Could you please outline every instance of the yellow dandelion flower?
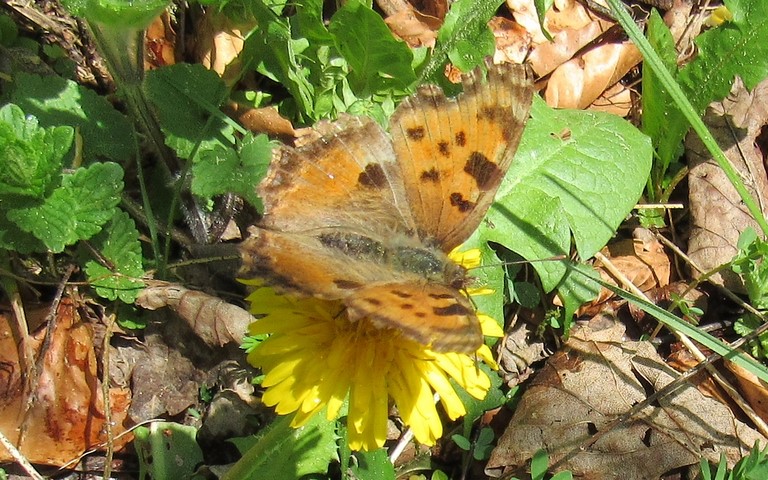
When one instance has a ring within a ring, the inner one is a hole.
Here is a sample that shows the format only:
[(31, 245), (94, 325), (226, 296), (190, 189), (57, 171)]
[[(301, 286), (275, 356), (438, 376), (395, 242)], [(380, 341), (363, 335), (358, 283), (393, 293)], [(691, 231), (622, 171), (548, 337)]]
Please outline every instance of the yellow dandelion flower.
[[(436, 393), (446, 413), (452, 420), (467, 413), (449, 380), (453, 380), (475, 398), (483, 399), (491, 386), (490, 378), (475, 365), (478, 358), (496, 368), (490, 349), (484, 345), (474, 355), (435, 352), (393, 330), (378, 328), (366, 320), (350, 321), (341, 302), (281, 295), (270, 288), (262, 287), (255, 290), (248, 298), (252, 312), (267, 314), (252, 323), (249, 330), (251, 335), (271, 334), (247, 355), (249, 363), (262, 369), (265, 375), (262, 384), (265, 390), (262, 401), (280, 414), (296, 413), (291, 424), (294, 428), (302, 425), (323, 409), (328, 420), (336, 419), (344, 402), (348, 398), (347, 428), (350, 448), (357, 450), (371, 450), (381, 447), (386, 439), (389, 398), (394, 402), (404, 423), (412, 429), (415, 438), (422, 444), (433, 445), (442, 435), (442, 426), (435, 402)], [(501, 336), (503, 332), (493, 318), (480, 314), (479, 318), (484, 335)], [(462, 265), (479, 263), (479, 256), (470, 251), (461, 254)], [(246, 281), (254, 286), (258, 282)]]

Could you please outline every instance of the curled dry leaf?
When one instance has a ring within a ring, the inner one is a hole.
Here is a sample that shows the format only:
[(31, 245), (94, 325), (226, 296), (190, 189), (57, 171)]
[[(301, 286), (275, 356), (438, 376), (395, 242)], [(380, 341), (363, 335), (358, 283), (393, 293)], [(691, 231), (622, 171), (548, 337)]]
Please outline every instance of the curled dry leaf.
[(630, 42), (605, 44), (590, 50), (580, 57), (570, 60), (556, 69), (552, 74), (545, 93), (545, 99), (550, 106), (561, 108), (586, 108), (598, 98), (610, 87), (615, 84), (633, 67), (641, 60), (641, 55), (636, 47)]
[[(541, 77), (550, 76), (545, 93), (545, 99), (550, 106), (561, 108), (586, 108), (600, 98), (640, 61), (641, 55), (631, 42), (610, 42), (599, 45), (576, 57), (574, 55), (606, 32), (613, 24), (596, 16), (584, 8), (581, 2), (573, 0), (558, 0), (545, 16), (544, 26), (553, 37), (551, 41), (546, 39), (541, 32), (532, 0), (508, 0), (508, 5), (518, 23), (524, 26), (534, 40), (529, 59), (534, 71)], [(617, 102), (610, 100), (617, 95), (615, 91), (599, 103), (601, 111), (607, 103), (615, 110)], [(626, 113), (627, 107), (619, 112)]]
[(229, 106), (227, 113), (238, 120), (247, 129), (255, 133), (264, 133), (272, 137), (276, 137), (286, 143), (291, 142), (296, 135), (296, 133), (291, 122), (287, 119), (281, 116), (275, 107), (251, 108), (244, 108), (237, 104), (233, 104)]
[(685, 383), (672, 394), (661, 398), (627, 421), (608, 429), (611, 423), (649, 395), (661, 389), (679, 375), (664, 363), (649, 342), (623, 342), (624, 327), (616, 323), (612, 328), (596, 332), (587, 327), (576, 327), (564, 348), (551, 357), (521, 399), (513, 417), (489, 460), (486, 472), (494, 477), (525, 464), (538, 449), (546, 449), (552, 463), (558, 462), (558, 468), (571, 470), (576, 478), (614, 478), (619, 471), (623, 480), (643, 480), (658, 477), (672, 469), (697, 463), (701, 457), (717, 463), (722, 452), (730, 468), (758, 441), (765, 446), (766, 438), (740, 422), (726, 406), (704, 395), (691, 385)]
[(136, 304), (148, 310), (153, 310), (164, 307), (169, 307), (181, 317), (205, 343), (211, 346), (222, 346), (228, 343), (240, 343), (247, 332), (248, 326), (253, 320), (253, 316), (244, 309), (228, 303), (221, 299), (201, 292), (187, 289), (179, 285), (166, 285), (147, 288), (143, 290), (137, 299)]
[[(8, 318), (0, 315), (0, 357), (3, 367), (0, 371), (0, 384), (4, 387), (0, 394), (0, 429), (30, 462), (60, 466), (78, 457), (84, 452), (107, 441), (105, 425), (106, 419), (97, 357), (94, 348), (94, 327), (82, 319), (73, 301), (64, 297), (58, 308), (56, 326), (51, 335), (50, 345), (42, 361), (37, 380), (33, 387), (31, 403), (22, 394), (21, 379), (25, 372), (20, 372), (15, 344), (9, 333)], [(131, 400), (131, 392), (126, 388), (112, 386), (109, 390), (110, 417), (113, 437), (125, 431), (127, 410)], [(45, 328), (34, 335), (35, 351), (39, 352), (45, 333)], [(5, 449), (0, 448), (0, 462), (13, 461)], [(113, 442), (118, 451), (131, 437), (126, 436)]]
[[(686, 155), (689, 160), (689, 198), (692, 223), (688, 248), (688, 256), (706, 272), (730, 261), (737, 252), (736, 245), (740, 233), (750, 226), (759, 232), (759, 227), (747, 210), (733, 186), (695, 134), (691, 133), (686, 140)], [(712, 105), (703, 119), (728, 158), (738, 172), (753, 198), (757, 199), (763, 213), (768, 213), (768, 181), (763, 154), (760, 150), (757, 140), (768, 120), (768, 81), (764, 81), (749, 93), (738, 80), (729, 99)], [(725, 270), (708, 279), (735, 291), (743, 293), (744, 289), (740, 278), (729, 270)]]
[(730, 361), (725, 361), (724, 365), (733, 373), (737, 380), (740, 387), (740, 392), (760, 418), (768, 422), (768, 385), (755, 375), (744, 368)]

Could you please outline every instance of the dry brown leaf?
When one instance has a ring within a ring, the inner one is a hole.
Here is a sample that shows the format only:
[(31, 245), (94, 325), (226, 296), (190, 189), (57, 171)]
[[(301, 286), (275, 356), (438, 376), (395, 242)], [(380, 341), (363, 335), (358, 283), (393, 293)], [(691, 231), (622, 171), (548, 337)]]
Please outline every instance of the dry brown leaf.
[(642, 57), (637, 48), (630, 42), (604, 44), (590, 50), (580, 57), (570, 60), (556, 69), (550, 77), (545, 94), (545, 99), (550, 106), (558, 108), (575, 108), (580, 109), (588, 107), (608, 89), (615, 84), (633, 67), (640, 61)]
[(247, 333), (249, 324), (253, 321), (253, 317), (246, 310), (228, 303), (221, 299), (201, 292), (187, 289), (179, 285), (164, 285), (144, 289), (136, 300), (136, 304), (148, 310), (153, 310), (164, 307), (169, 307), (180, 316), (205, 343), (211, 346), (223, 346), (229, 343), (240, 343), (242, 339)]
[[(224, 78), (228, 65), (237, 58), (243, 47), (244, 43), (243, 31), (248, 31), (248, 26), (244, 29), (235, 26), (224, 16), (210, 10), (202, 19), (197, 29), (196, 38), (196, 55), (202, 65), (216, 72)], [(232, 77), (238, 77), (237, 72), (227, 74)]]
[(437, 31), (443, 22), (440, 18), (425, 15), (418, 11), (409, 4), (406, 7), (385, 18), (385, 22), (393, 33), (398, 37), (405, 41), (410, 46), (415, 48), (424, 46), (430, 48), (434, 47), (437, 35)]
[[(730, 261), (737, 252), (736, 245), (740, 233), (750, 226), (759, 232), (759, 227), (749, 213), (732, 185), (695, 134), (689, 134), (686, 140), (686, 155), (689, 160), (689, 198), (692, 223), (688, 248), (688, 256), (706, 271), (710, 270)], [(757, 143), (757, 138), (768, 121), (766, 106), (768, 102), (768, 81), (763, 81), (751, 92), (747, 92), (742, 83), (737, 80), (729, 98), (710, 107), (703, 120), (744, 182), (751, 196), (757, 200), (763, 214), (768, 213), (768, 179), (764, 162), (765, 158)], [(708, 279), (742, 293), (744, 289), (740, 278), (730, 270), (725, 270)]]
[(733, 373), (737, 380), (740, 387), (740, 392), (760, 418), (768, 422), (768, 386), (755, 375), (744, 368), (730, 361), (725, 361), (724, 365)]
[(531, 43), (531, 35), (518, 23), (502, 17), (495, 17), (488, 23), (495, 37), (496, 46), (494, 56), (494, 63), (523, 63), (527, 56)]
[[(65, 297), (58, 307), (56, 328), (52, 333), (50, 345), (45, 355), (33, 393), (33, 401), (29, 405), (21, 394), (18, 358), (14, 358), (15, 345), (8, 333), (7, 317), (0, 317), (0, 337), (3, 367), (0, 371), (2, 385), (7, 387), (0, 398), (0, 429), (30, 462), (60, 466), (78, 457), (87, 450), (106, 441), (104, 404), (93, 341), (94, 337), (93, 326), (82, 320), (73, 301)], [(130, 390), (120, 387), (111, 387), (109, 391), (110, 413), (113, 437), (126, 430), (126, 415), (131, 399)], [(38, 352), (46, 331), (42, 330), (34, 336), (35, 351)], [(5, 449), (0, 447), (0, 462), (13, 461)], [(131, 437), (127, 436), (114, 442), (116, 449), (121, 448)]]
[(145, 58), (144, 65), (146, 70), (152, 69), (175, 64), (175, 48), (177, 39), (176, 34), (171, 25), (170, 12), (164, 11), (161, 15), (154, 19), (145, 32)]
[(602, 95), (593, 102), (589, 109), (607, 113), (622, 117), (628, 116), (634, 105), (632, 94), (632, 90), (620, 83), (616, 83), (605, 91)]
[[(538, 449), (545, 448), (552, 463), (558, 462), (558, 469), (570, 469), (576, 478), (620, 478), (626, 480), (642, 480), (657, 478), (672, 469), (696, 463), (703, 457), (717, 464), (722, 451), (730, 467), (759, 440), (764, 446), (766, 438), (736, 419), (726, 406), (701, 394), (695, 387), (685, 384), (629, 420), (610, 430), (605, 430), (612, 421), (654, 392), (669, 384), (678, 374), (664, 363), (649, 342), (623, 342), (624, 327), (617, 323), (613, 328), (595, 332), (586, 327), (577, 327), (563, 349), (552, 356), (521, 399), (513, 417), (490, 458), (486, 473), (496, 476), (525, 464)], [(600, 435), (594, 443), (589, 443), (598, 431)]]
[[(645, 231), (639, 228), (634, 239), (625, 239), (608, 245), (601, 250), (602, 254), (610, 260), (612, 265), (644, 293), (660, 288), (666, 287), (670, 283), (671, 271), (671, 263), (662, 245), (654, 238), (647, 238), (639, 233)], [(596, 299), (581, 307), (576, 315), (594, 315), (599, 312), (604, 304), (615, 296), (613, 292), (603, 287)], [(594, 266), (601, 275), (602, 280), (613, 285), (622, 285), (600, 262), (596, 261)]]
[(291, 122), (287, 119), (281, 116), (276, 108), (272, 106), (261, 108), (244, 108), (236, 104), (231, 104), (227, 110), (227, 114), (237, 119), (239, 123), (249, 130), (255, 133), (264, 133), (274, 138), (275, 137), (286, 143), (290, 143), (296, 135), (296, 133)]

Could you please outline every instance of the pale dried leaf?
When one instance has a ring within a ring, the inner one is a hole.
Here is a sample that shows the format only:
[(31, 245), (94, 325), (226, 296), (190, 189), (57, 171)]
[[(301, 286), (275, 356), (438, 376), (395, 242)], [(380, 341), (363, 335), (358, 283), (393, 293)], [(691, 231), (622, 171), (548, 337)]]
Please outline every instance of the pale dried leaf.
[(496, 49), (494, 55), (494, 63), (523, 63), (527, 56), (531, 42), (531, 37), (529, 33), (516, 22), (510, 20), (502, 17), (495, 17), (488, 23), (496, 39)]
[(634, 106), (632, 90), (628, 88), (620, 83), (617, 83), (610, 87), (598, 98), (593, 102), (589, 109), (607, 113), (622, 117), (626, 117), (630, 113)]
[(385, 22), (393, 33), (406, 42), (410, 46), (415, 48), (424, 46), (430, 48), (434, 47), (437, 36), (437, 31), (443, 22), (438, 18), (423, 14), (416, 10), (408, 4), (406, 8), (399, 10), (395, 13), (385, 18)]
[[(228, 65), (237, 58), (244, 45), (244, 37), (242, 32), (250, 30), (247, 26), (243, 29), (231, 24), (224, 15), (217, 14), (213, 9), (208, 11), (201, 20), (196, 31), (196, 54), (201, 64), (224, 77)], [(235, 72), (228, 75), (234, 76)]]
[(153, 310), (164, 307), (169, 307), (180, 316), (205, 343), (211, 346), (222, 346), (228, 343), (240, 343), (247, 332), (248, 326), (253, 320), (251, 314), (239, 307), (228, 303), (221, 299), (201, 292), (187, 289), (179, 285), (166, 285), (164, 286), (150, 287), (143, 290), (137, 299), (136, 304), (146, 309)]
[[(538, 449), (545, 448), (552, 462), (558, 462), (559, 468), (571, 470), (577, 478), (620, 478), (626, 480), (658, 478), (671, 469), (697, 463), (702, 456), (716, 463), (723, 452), (730, 467), (758, 440), (763, 444), (766, 440), (757, 432), (738, 421), (724, 405), (703, 395), (693, 386), (685, 384), (670, 395), (658, 400), (657, 406), (649, 406), (633, 418), (609, 431), (604, 431), (611, 422), (653, 392), (660, 390), (678, 375), (662, 361), (649, 342), (623, 342), (623, 326), (616, 324), (613, 328), (597, 332), (585, 327), (577, 327), (563, 349), (552, 356), (521, 399), (514, 416), (489, 459), (487, 472), (496, 476), (526, 463)], [(593, 443), (587, 444), (598, 431), (602, 435)]]
[(579, 58), (572, 59), (557, 68), (550, 77), (545, 94), (545, 99), (549, 105), (558, 108), (570, 108), (583, 109), (591, 104), (609, 88), (616, 83), (633, 67), (642, 59), (638, 49), (630, 42), (601, 45), (587, 52)]
[[(740, 233), (750, 226), (759, 232), (759, 227), (749, 213), (732, 185), (695, 134), (689, 134), (686, 140), (686, 155), (690, 163), (689, 184), (689, 196), (692, 225), (687, 254), (706, 272), (730, 261), (737, 252), (736, 245)], [(764, 156), (757, 143), (757, 138), (768, 119), (765, 105), (768, 101), (768, 81), (764, 81), (751, 92), (747, 92), (740, 81), (736, 83), (729, 99), (721, 103), (713, 104), (704, 117), (705, 122), (731, 163), (738, 172), (752, 197), (757, 199), (761, 211), (765, 214), (768, 200), (768, 179), (764, 162)], [(741, 279), (729, 270), (725, 270), (708, 279), (737, 292), (744, 292)]]

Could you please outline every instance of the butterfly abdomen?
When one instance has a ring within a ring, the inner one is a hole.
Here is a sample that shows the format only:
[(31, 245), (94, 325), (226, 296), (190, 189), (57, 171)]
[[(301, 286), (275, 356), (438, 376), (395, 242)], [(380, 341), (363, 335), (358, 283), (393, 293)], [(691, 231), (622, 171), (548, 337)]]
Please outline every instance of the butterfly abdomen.
[(444, 282), (446, 278), (446, 272), (453, 269), (447, 267), (447, 263), (451, 263), (441, 251), (435, 248), (427, 248), (415, 239), (401, 235), (395, 235), (391, 238), (383, 240), (377, 240), (363, 234), (348, 232), (333, 231), (317, 235), (318, 240), (325, 246), (348, 256), (350, 260), (371, 262), (397, 272), (414, 275), (428, 281)]

